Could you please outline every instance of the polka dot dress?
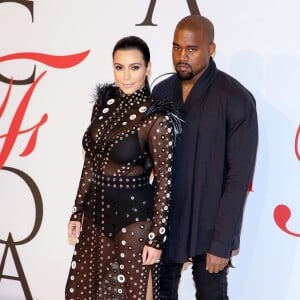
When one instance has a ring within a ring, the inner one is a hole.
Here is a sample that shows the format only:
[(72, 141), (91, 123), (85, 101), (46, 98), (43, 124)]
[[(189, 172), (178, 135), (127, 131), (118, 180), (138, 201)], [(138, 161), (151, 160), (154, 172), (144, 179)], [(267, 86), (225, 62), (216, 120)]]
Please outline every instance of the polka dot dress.
[[(175, 141), (175, 133), (167, 113), (159, 112), (152, 108), (153, 102), (147, 88), (138, 91), (131, 95), (122, 94), (117, 88), (111, 85), (98, 87), (98, 98), (94, 105), (91, 122), (83, 138), (83, 146), (86, 153), (77, 195), (70, 220), (77, 220), (82, 222), (82, 231), (76, 244), (67, 281), (65, 295), (67, 300), (76, 299), (106, 300), (119, 299), (146, 299), (148, 279), (151, 273), (154, 299), (158, 299), (158, 281), (159, 263), (149, 266), (142, 266), (142, 248), (147, 245), (160, 250), (165, 238), (169, 204), (170, 198), (172, 153)], [(154, 173), (153, 181), (149, 180)], [(154, 112), (147, 114), (150, 110)]]

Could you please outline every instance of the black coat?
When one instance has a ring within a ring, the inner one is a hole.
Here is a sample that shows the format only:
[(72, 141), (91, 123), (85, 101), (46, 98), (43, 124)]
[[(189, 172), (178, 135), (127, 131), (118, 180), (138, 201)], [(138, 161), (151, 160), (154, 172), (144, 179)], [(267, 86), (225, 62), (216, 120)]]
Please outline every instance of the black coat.
[(213, 60), (211, 59), (209, 66), (193, 87), (185, 103), (183, 105), (181, 83), (176, 74), (157, 84), (153, 90), (153, 95), (173, 99), (181, 108), (185, 122), (182, 133), (177, 142), (173, 163), (173, 176), (171, 200), (171, 207), (169, 220), (170, 228), (167, 239), (165, 253), (167, 261), (171, 262), (182, 263), (191, 257), (209, 252), (217, 256), (228, 258), (233, 250), (239, 248), (243, 212), (249, 186), (252, 182), (258, 141), (258, 127), (255, 100), (249, 91), (236, 80), (227, 74), (217, 69)]

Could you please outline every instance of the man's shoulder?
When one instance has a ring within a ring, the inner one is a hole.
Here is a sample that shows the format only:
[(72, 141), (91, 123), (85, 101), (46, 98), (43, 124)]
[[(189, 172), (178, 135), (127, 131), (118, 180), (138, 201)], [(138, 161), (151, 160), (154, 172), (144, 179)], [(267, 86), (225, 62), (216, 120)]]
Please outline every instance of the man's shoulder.
[(246, 115), (250, 111), (256, 110), (256, 102), (254, 97), (250, 91), (240, 82), (232, 76), (222, 71), (218, 71), (218, 74), (216, 78), (214, 87), (213, 98), (217, 98), (216, 95), (219, 96), (218, 99), (227, 103), (229, 111), (234, 111), (236, 115), (238, 111), (240, 116)]
[(249, 92), (247, 88), (237, 79), (231, 75), (223, 71), (219, 70), (218, 71), (216, 81), (223, 85), (223, 86), (228, 88), (230, 90), (243, 91), (247, 91)]
[(243, 98), (254, 98), (252, 94), (239, 80), (235, 78), (231, 75), (223, 71), (219, 70), (218, 71), (215, 83), (217, 87), (221, 90), (230, 95), (234, 95), (238, 96), (239, 95)]

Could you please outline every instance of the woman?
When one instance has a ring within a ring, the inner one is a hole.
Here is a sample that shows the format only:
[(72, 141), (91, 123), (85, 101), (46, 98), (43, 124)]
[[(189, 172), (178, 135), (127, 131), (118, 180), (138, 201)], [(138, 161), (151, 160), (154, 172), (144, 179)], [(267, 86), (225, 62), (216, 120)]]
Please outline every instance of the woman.
[[(113, 61), (115, 84), (98, 85), (90, 124), (83, 138), (83, 146), (85, 150), (85, 158), (77, 195), (68, 227), (68, 236), (78, 238), (73, 257), (66, 287), (66, 299), (146, 299), (148, 279), (152, 274), (153, 291), (154, 299), (158, 298), (158, 276), (161, 251), (165, 236), (170, 196), (172, 152), (176, 136), (180, 130), (179, 118), (171, 103), (163, 99), (152, 100), (147, 77), (150, 70), (150, 54), (147, 44), (138, 37), (130, 36), (119, 40), (113, 50)], [(154, 175), (153, 184), (149, 181), (152, 171)]]

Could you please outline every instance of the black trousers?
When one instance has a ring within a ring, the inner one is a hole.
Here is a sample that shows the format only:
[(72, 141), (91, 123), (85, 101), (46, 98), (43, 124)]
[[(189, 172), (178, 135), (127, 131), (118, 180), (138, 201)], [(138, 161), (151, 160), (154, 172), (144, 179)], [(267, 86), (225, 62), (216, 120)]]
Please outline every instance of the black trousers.
[[(206, 265), (206, 255), (201, 255), (193, 258), (192, 272), (196, 290), (196, 300), (228, 300), (227, 291), (227, 279), (228, 267), (218, 273), (210, 273), (205, 269)], [(167, 262), (162, 261), (160, 276), (160, 300), (178, 300), (178, 288), (181, 275), (181, 271), (183, 264), (165, 263)]]

